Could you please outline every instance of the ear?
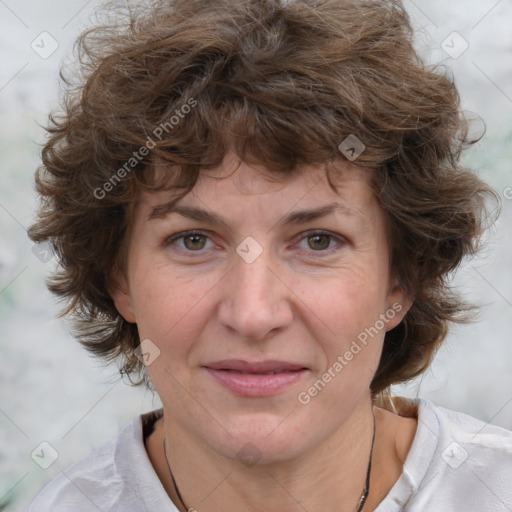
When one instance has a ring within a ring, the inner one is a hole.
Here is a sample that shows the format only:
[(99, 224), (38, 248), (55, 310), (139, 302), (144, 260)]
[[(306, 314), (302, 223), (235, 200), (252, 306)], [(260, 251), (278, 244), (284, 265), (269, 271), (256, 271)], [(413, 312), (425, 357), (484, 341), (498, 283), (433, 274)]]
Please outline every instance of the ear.
[(108, 287), (109, 293), (113, 300), (118, 311), (125, 320), (130, 323), (136, 323), (136, 318), (133, 307), (131, 295), (129, 290), (128, 281), (124, 274), (118, 271), (116, 271), (110, 278)]
[(391, 290), (388, 296), (386, 315), (386, 332), (397, 326), (401, 322), (412, 305), (414, 301), (413, 297), (405, 292), (402, 286), (396, 284)]

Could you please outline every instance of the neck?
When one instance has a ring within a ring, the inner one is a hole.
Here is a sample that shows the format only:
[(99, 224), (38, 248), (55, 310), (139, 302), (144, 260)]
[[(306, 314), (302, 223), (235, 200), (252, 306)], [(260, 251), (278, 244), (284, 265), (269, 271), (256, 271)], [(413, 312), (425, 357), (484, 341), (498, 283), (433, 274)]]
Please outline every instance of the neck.
[[(301, 453), (291, 460), (275, 461), (246, 466), (238, 460), (224, 457), (204, 444), (187, 430), (175, 423), (169, 415), (164, 413), (164, 426), (168, 458), (178, 488), (186, 507), (208, 512), (220, 510), (277, 511), (296, 511), (298, 503), (306, 510), (321, 509), (328, 512), (354, 512), (358, 510), (361, 496), (365, 487), (373, 435), (374, 421), (370, 399), (360, 402), (350, 418), (337, 430), (313, 450)], [(183, 511), (187, 510), (179, 501), (168, 468), (164, 467), (160, 477), (174, 502)], [(374, 454), (374, 467), (382, 465), (378, 459), (381, 415), (376, 413), (376, 432)], [(370, 510), (369, 505), (373, 498), (369, 495), (368, 502), (362, 510)], [(376, 485), (377, 492), (381, 492), (381, 485)], [(373, 474), (370, 480), (373, 488), (374, 480)]]

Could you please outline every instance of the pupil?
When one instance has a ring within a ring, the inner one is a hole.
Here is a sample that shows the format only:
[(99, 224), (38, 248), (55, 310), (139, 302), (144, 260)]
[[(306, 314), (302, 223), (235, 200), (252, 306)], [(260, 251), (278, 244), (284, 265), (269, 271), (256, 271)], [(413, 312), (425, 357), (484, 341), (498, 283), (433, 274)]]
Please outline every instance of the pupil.
[(317, 244), (316, 247), (318, 249), (324, 249), (328, 247), (329, 245), (329, 240), (327, 235), (314, 235), (312, 238), (317, 241), (320, 239), (320, 240), (324, 239), (323, 240), (328, 243), (321, 244), (320, 242), (320, 248)]
[[(191, 235), (185, 238), (185, 244), (188, 249), (193, 249), (202, 248), (204, 245), (204, 235)], [(329, 237), (326, 235), (315, 235), (309, 238), (313, 240), (313, 246), (317, 246), (311, 248), (324, 249), (328, 248), (329, 244)], [(203, 244), (200, 243), (203, 242)]]
[[(198, 243), (198, 240), (204, 239), (204, 235), (191, 235), (185, 238), (185, 245), (186, 245), (188, 249), (193, 249), (202, 248), (202, 246), (198, 247), (196, 244)], [(187, 244), (187, 241), (192, 241), (192, 243), (191, 244)], [(200, 242), (199, 240), (199, 245), (201, 245)]]

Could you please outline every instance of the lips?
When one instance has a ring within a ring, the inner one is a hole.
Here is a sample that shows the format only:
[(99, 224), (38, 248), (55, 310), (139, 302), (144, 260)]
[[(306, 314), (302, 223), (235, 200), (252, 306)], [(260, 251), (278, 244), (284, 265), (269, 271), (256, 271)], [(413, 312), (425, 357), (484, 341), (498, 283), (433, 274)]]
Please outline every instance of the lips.
[(205, 365), (208, 368), (215, 370), (223, 370), (235, 373), (252, 374), (272, 374), (284, 372), (288, 372), (306, 369), (304, 365), (275, 360), (267, 360), (260, 362), (249, 362), (244, 360), (232, 359), (213, 362)]
[(260, 362), (250, 362), (243, 360), (224, 360), (210, 363), (204, 367), (217, 383), (234, 394), (246, 397), (266, 397), (275, 395), (294, 385), (306, 375), (308, 370), (304, 365), (274, 360), (268, 360)]

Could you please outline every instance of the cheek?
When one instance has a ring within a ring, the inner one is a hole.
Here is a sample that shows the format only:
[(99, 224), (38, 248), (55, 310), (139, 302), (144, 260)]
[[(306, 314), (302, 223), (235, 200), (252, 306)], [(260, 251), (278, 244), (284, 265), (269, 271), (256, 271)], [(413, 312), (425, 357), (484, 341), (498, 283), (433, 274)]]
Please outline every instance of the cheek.
[[(353, 376), (353, 380), (342, 378), (337, 379), (333, 389), (341, 385), (345, 387), (360, 380), (361, 371), (368, 371), (368, 378), (371, 378), (371, 371), (377, 368), (386, 328), (379, 316), (385, 312), (385, 295), (372, 277), (367, 273), (368, 278), (351, 272), (345, 279), (332, 279), (327, 283), (317, 283), (304, 297), (304, 301), (309, 307), (309, 328), (322, 348), (325, 355), (322, 371), (331, 368), (331, 374)], [(332, 368), (336, 362), (340, 363)]]
[(183, 387), (190, 388), (189, 362), (196, 343), (205, 327), (205, 322), (211, 314), (211, 305), (207, 299), (207, 291), (212, 287), (200, 279), (184, 278), (169, 272), (156, 271), (140, 282), (136, 299), (136, 310), (138, 331), (141, 340), (148, 339), (157, 347), (156, 351), (158, 355), (146, 368), (149, 376), (163, 402), (168, 403), (182, 400), (186, 401), (187, 393), (183, 393)]
[(194, 332), (199, 332), (201, 328), (200, 318), (205, 315), (204, 309), (207, 304), (206, 297), (215, 280), (206, 278), (200, 278), (180, 275), (166, 265), (148, 265), (149, 271), (139, 274), (133, 301), (139, 332), (141, 337), (152, 339), (165, 350), (175, 350), (187, 344), (187, 340), (192, 337)]
[(357, 334), (360, 330), (373, 324), (384, 311), (386, 300), (385, 291), (378, 278), (370, 269), (339, 269), (336, 275), (321, 279), (311, 279), (306, 289), (301, 282), (300, 294), (304, 303), (310, 309), (310, 316), (315, 316), (324, 323), (326, 328), (335, 335), (344, 337)]

